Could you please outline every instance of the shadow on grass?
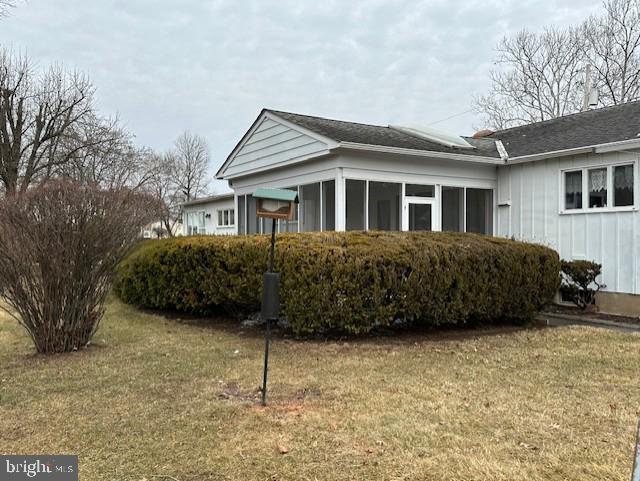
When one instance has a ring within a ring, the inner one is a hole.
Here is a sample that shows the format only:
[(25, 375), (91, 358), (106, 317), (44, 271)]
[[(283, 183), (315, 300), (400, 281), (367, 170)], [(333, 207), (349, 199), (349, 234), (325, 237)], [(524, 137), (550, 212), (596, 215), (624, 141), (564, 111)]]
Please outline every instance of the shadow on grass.
[[(553, 327), (532, 319), (529, 323), (517, 324), (504, 322), (488, 323), (468, 323), (455, 325), (426, 326), (415, 323), (403, 323), (393, 326), (378, 327), (366, 334), (348, 334), (336, 332), (328, 332), (320, 334), (297, 335), (287, 328), (271, 324), (271, 339), (285, 339), (300, 342), (334, 342), (339, 341), (360, 344), (388, 344), (418, 342), (453, 341), (495, 336), (525, 331), (540, 330)], [(242, 336), (246, 338), (264, 338), (265, 322), (246, 322), (223, 313), (207, 316), (192, 315), (176, 311), (166, 311), (147, 309), (139, 309), (143, 312), (185, 325)]]

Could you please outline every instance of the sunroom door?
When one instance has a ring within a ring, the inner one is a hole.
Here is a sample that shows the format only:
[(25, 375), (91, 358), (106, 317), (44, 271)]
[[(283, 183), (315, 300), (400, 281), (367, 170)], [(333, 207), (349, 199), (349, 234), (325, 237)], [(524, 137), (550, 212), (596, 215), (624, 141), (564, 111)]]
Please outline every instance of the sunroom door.
[(440, 231), (439, 209), (436, 208), (436, 198), (415, 198), (407, 197), (404, 202), (403, 213), (403, 230), (408, 231)]

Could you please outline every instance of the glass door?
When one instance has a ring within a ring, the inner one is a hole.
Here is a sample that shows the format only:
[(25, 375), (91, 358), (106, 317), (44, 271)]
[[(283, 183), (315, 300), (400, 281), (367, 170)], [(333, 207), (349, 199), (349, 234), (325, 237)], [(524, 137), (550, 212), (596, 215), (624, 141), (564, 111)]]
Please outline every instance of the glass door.
[(432, 212), (432, 204), (414, 203), (409, 203), (408, 222), (408, 231), (433, 231)]
[(440, 231), (440, 226), (438, 212), (435, 199), (416, 198), (406, 197), (403, 210), (403, 230), (408, 231)]

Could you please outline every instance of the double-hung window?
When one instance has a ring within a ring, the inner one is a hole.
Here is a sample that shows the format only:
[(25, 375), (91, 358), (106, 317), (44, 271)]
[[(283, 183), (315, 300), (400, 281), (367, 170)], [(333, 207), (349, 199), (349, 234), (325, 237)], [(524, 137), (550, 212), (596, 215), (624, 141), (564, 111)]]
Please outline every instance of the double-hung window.
[(217, 211), (217, 225), (220, 227), (229, 227), (235, 225), (235, 213), (234, 209), (222, 209)]
[(588, 167), (563, 171), (562, 185), (563, 189), (563, 212), (594, 212), (604, 209), (608, 210), (631, 207), (635, 205), (635, 164), (631, 162), (606, 166)]

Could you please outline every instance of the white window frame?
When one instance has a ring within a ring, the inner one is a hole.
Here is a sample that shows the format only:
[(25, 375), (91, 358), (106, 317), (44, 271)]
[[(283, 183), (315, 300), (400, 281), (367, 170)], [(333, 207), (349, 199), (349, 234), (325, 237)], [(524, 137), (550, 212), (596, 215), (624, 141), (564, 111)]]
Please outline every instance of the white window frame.
[[(441, 193), (442, 187), (453, 187), (463, 189), (463, 212), (462, 221), (463, 233), (467, 233), (467, 211), (466, 207), (467, 189), (491, 190), (492, 194), (492, 207), (491, 222), (492, 228), (491, 232), (485, 235), (496, 236), (497, 223), (496, 220), (497, 206), (496, 202), (497, 196), (497, 189), (493, 187), (462, 185), (455, 182), (422, 181), (418, 180), (407, 181), (390, 179), (386, 180), (372, 179), (365, 176), (348, 175), (343, 177), (344, 184), (346, 187), (346, 180), (358, 180), (366, 182), (365, 223), (367, 232), (368, 228), (369, 207), (368, 202), (369, 182), (379, 182), (396, 183), (402, 185), (401, 191), (402, 197), (401, 202), (402, 206), (401, 227), (400, 231), (408, 231), (408, 204), (413, 203), (432, 204), (432, 232), (438, 232), (442, 231), (442, 197)], [(434, 197), (410, 196), (406, 195), (406, 184), (434, 186)], [(627, 165), (632, 162), (623, 162), (615, 165)], [(346, 220), (346, 202), (343, 207), (345, 210), (345, 222)]]
[[(216, 227), (223, 228), (228, 228), (235, 227), (235, 208), (226, 208), (224, 209), (216, 209), (215, 213)], [(232, 224), (230, 220), (232, 212), (234, 215), (234, 221)], [(227, 215), (228, 223), (224, 223), (225, 216), (225, 212)], [(221, 214), (223, 222), (219, 223)], [(245, 202), (246, 204), (246, 199)]]
[[(560, 170), (560, 183), (559, 212), (561, 215), (584, 214), (588, 214), (608, 212), (638, 211), (638, 164), (636, 160), (627, 160), (618, 162), (580, 166), (567, 168)], [(633, 190), (634, 200), (632, 205), (613, 207), (614, 197), (614, 168), (627, 165), (633, 165)], [(607, 169), (607, 205), (604, 207), (589, 207), (589, 170)], [(582, 172), (582, 208), (576, 209), (566, 209), (566, 183), (565, 179), (566, 173)]]

